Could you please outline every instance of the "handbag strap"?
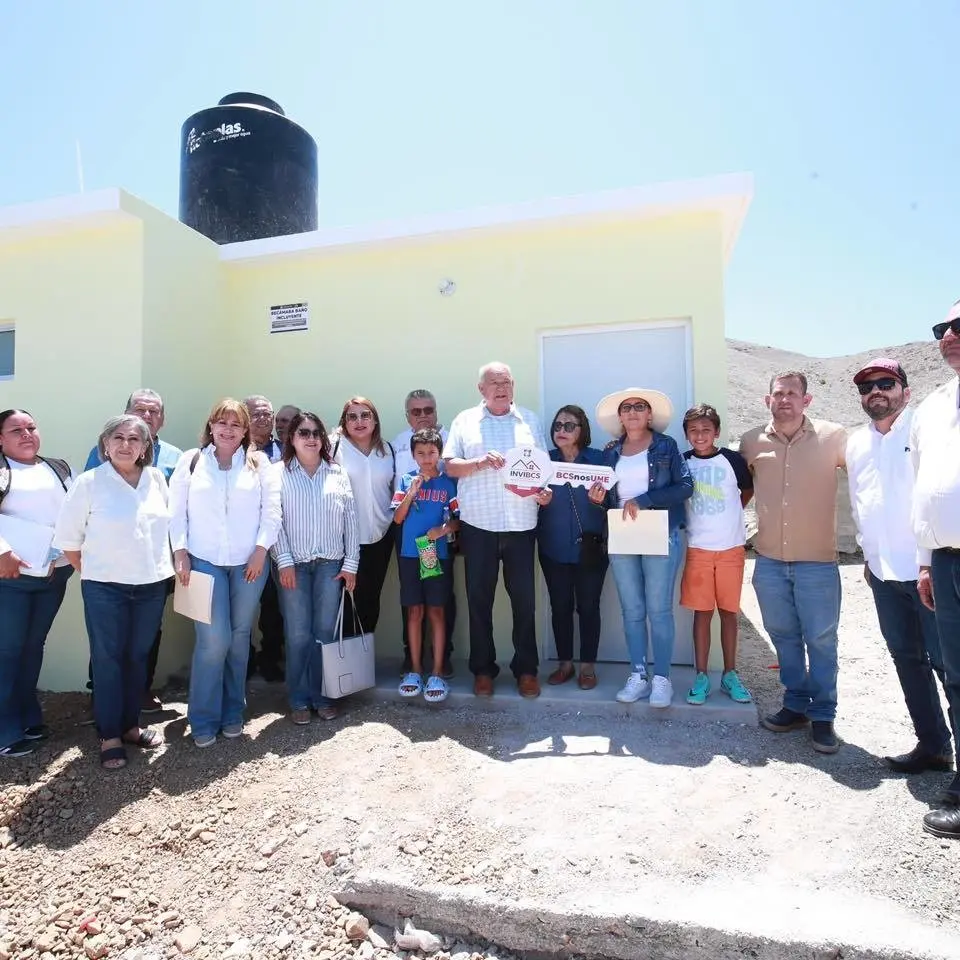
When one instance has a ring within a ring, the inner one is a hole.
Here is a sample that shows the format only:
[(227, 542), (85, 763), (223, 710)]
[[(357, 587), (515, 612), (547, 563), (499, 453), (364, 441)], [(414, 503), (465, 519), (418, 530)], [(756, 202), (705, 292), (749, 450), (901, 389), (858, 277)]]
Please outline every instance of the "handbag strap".
[(572, 486), (568, 481), (565, 485), (570, 497), (570, 499), (580, 536), (581, 540), (582, 540), (584, 532), (573, 492)]

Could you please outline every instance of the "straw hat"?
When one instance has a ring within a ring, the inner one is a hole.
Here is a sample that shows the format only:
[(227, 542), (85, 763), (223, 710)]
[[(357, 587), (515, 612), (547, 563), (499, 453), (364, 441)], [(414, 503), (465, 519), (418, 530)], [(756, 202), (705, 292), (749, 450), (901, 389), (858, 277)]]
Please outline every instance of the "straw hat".
[(650, 404), (652, 411), (651, 428), (658, 432), (663, 432), (668, 426), (673, 414), (672, 403), (664, 393), (653, 389), (635, 387), (631, 387), (609, 394), (600, 400), (596, 409), (596, 419), (599, 425), (610, 434), (617, 437), (623, 432), (618, 412), (621, 404), (631, 398), (643, 399)]

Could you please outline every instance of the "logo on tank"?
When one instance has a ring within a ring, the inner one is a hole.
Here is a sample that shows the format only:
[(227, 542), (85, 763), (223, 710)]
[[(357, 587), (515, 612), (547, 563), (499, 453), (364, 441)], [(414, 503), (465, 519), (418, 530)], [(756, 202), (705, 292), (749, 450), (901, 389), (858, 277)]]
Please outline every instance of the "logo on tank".
[(206, 143), (217, 143), (226, 140), (232, 140), (251, 135), (251, 131), (245, 129), (241, 123), (223, 123), (212, 129), (198, 134), (195, 128), (191, 128), (187, 136), (186, 145), (186, 151), (189, 155)]

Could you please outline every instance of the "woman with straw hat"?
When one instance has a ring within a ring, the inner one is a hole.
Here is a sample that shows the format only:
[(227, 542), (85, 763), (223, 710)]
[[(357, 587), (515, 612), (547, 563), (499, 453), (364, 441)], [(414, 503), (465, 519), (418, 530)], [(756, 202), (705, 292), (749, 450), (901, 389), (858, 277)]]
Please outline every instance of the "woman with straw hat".
[[(599, 425), (617, 438), (606, 450), (606, 462), (614, 471), (616, 484), (612, 492), (626, 519), (634, 519), (642, 509), (668, 511), (668, 555), (610, 554), (610, 567), (615, 579), (622, 610), (626, 640), (631, 662), (631, 673), (616, 700), (630, 703), (649, 696), (651, 707), (668, 707), (672, 700), (672, 685), (669, 678), (675, 636), (674, 613), (675, 584), (682, 557), (680, 531), (685, 515), (685, 501), (692, 496), (694, 487), (691, 474), (673, 439), (663, 433), (672, 417), (672, 404), (667, 396), (654, 389), (631, 387), (605, 396), (597, 405), (596, 416)], [(652, 682), (648, 679), (646, 661), (648, 637), (652, 640), (654, 663)], [(590, 493), (595, 502), (600, 493)]]

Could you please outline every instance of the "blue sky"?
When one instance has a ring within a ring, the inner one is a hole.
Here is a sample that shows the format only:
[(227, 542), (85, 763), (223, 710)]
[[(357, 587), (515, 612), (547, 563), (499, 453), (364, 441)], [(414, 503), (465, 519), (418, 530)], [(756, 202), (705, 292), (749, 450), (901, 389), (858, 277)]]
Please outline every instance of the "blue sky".
[(240, 88), (270, 95), (319, 140), (322, 225), (345, 224), (738, 171), (752, 171), (757, 193), (727, 277), (728, 335), (824, 356), (928, 338), (930, 328), (960, 294), (957, 246), (949, 228), (958, 220), (960, 129), (956, 116), (956, 38), (960, 36), (960, 5), (952, 0), (810, 0), (582, 0), (485, 0), (481, 3), (431, 0), (271, 0), (129, 2), (0, 0), (0, 206), (76, 191), (75, 140), (81, 142), (86, 188), (121, 186), (176, 216), (179, 127), (189, 114)]

